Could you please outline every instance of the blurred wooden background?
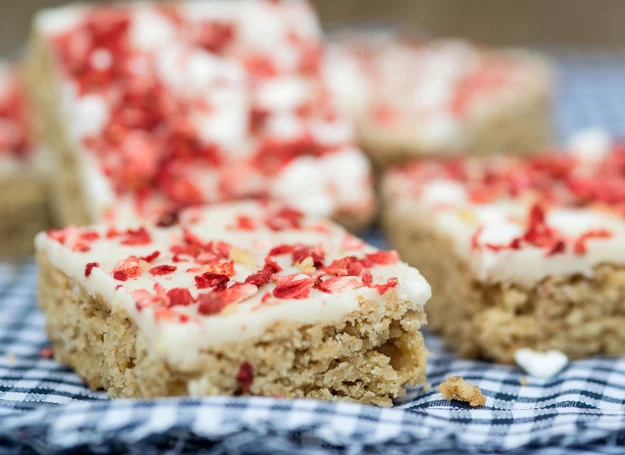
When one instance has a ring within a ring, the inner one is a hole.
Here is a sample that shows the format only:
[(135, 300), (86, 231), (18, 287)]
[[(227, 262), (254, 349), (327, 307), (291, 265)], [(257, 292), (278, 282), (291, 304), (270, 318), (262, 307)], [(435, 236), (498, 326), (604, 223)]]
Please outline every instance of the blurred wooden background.
[[(485, 43), (500, 44), (566, 46), (625, 47), (625, 0), (311, 0), (317, 6), (324, 24), (332, 24), (365, 20), (395, 20), (440, 36), (465, 36)], [(31, 16), (37, 9), (65, 3), (61, 0), (0, 0), (0, 54), (8, 54), (18, 49), (27, 36)]]

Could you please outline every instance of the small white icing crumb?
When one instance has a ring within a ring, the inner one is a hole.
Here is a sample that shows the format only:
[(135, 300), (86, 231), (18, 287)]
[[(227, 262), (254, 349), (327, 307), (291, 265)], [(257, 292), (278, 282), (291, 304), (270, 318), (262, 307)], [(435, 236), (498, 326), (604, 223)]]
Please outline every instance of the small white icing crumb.
[(609, 135), (603, 130), (596, 128), (588, 128), (578, 132), (569, 140), (569, 148), (572, 153), (581, 159), (586, 160), (597, 160), (610, 151), (612, 145), (612, 141)]
[(557, 350), (550, 350), (546, 352), (539, 352), (528, 348), (524, 348), (516, 351), (514, 355), (516, 363), (523, 368), (526, 372), (532, 376), (540, 378), (551, 378), (561, 371), (568, 363), (569, 359), (565, 354)]

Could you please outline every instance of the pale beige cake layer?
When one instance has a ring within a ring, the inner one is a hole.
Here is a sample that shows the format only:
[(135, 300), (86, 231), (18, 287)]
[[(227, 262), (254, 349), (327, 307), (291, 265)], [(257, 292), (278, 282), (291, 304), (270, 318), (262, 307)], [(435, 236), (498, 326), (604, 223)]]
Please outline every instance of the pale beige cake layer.
[[(542, 92), (528, 93), (524, 101), (501, 109), (470, 125), (471, 134), (466, 145), (461, 151), (462, 155), (482, 156), (506, 153), (520, 155), (533, 153), (550, 144), (552, 139), (550, 94), (546, 90)], [(453, 152), (445, 150), (424, 149), (404, 136), (395, 132), (388, 132), (372, 124), (365, 126), (358, 131), (359, 143), (368, 154), (377, 169), (381, 169), (416, 158), (453, 156)]]
[(18, 178), (0, 181), (0, 257), (10, 257), (31, 254), (34, 248), (33, 239), (36, 234), (50, 226), (50, 217), (47, 204), (46, 185), (41, 177), (33, 176), (25, 176)]
[(243, 394), (242, 386), (237, 376), (242, 365), (247, 362), (253, 367), (253, 379), (246, 394), (347, 401), (386, 406), (392, 405), (392, 400), (405, 394), (405, 387), (424, 383), (427, 352), (419, 329), (425, 321), (425, 313), (407, 310), (409, 303), (390, 298), (385, 309), (366, 301), (361, 302), (359, 310), (333, 323), (307, 325), (291, 323), (278, 323), (258, 338), (220, 345), (206, 350), (194, 368), (183, 371), (174, 369), (162, 360), (153, 355), (142, 334), (126, 313), (115, 308), (98, 296), (90, 296), (82, 287), (52, 265), (43, 253), (38, 258), (40, 273), (38, 292), (39, 304), (46, 316), (46, 327), (57, 360), (75, 369), (91, 388), (107, 390), (110, 397), (150, 397), (184, 395), (228, 395)]
[(459, 260), (453, 251), (450, 240), (437, 235), (416, 217), (397, 216), (390, 208), (384, 215), (384, 224), (391, 244), (405, 261), (419, 269), (432, 287), (433, 296), (427, 307), (429, 325), (442, 335), (447, 345), (462, 357), (475, 358), (480, 357), (504, 363), (514, 363), (514, 351), (520, 348), (530, 348), (540, 351), (552, 349), (560, 350), (572, 358), (584, 358), (595, 354), (612, 355), (625, 355), (625, 267), (608, 264), (597, 265), (591, 278), (578, 275), (550, 276), (535, 286), (523, 286), (511, 284), (487, 284), (472, 278), (465, 264)]

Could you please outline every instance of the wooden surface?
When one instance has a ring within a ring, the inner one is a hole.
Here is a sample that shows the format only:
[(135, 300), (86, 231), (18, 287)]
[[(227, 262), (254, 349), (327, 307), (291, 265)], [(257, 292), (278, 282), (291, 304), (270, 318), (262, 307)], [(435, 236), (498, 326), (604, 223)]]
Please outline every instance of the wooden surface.
[[(317, 5), (324, 23), (333, 24), (368, 19), (385, 19), (399, 21), (416, 29), (427, 30), (438, 36), (464, 36), (484, 42), (496, 44), (596, 46), (625, 47), (625, 0), (312, 0)], [(40, 8), (66, 3), (60, 0), (0, 0), (0, 55), (16, 51), (27, 37), (32, 14)]]

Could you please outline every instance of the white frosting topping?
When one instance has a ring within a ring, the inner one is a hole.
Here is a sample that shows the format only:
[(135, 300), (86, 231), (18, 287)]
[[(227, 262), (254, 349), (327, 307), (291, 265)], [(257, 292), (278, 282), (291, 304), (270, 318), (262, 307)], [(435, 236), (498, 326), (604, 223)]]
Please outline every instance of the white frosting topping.
[(558, 374), (568, 363), (568, 357), (560, 351), (556, 350), (550, 350), (546, 352), (540, 352), (526, 348), (515, 351), (514, 357), (517, 364), (523, 368), (527, 373), (534, 377), (541, 378), (551, 378)]
[[(276, 246), (286, 244), (303, 244), (321, 248), (325, 255), (323, 262), (326, 266), (345, 256), (363, 257), (378, 250), (355, 241), (346, 231), (330, 222), (313, 219), (302, 219), (300, 229), (271, 230), (263, 224), (266, 217), (278, 210), (276, 206), (263, 207), (256, 203), (246, 202), (185, 211), (181, 216), (180, 225), (169, 228), (146, 228), (151, 241), (144, 245), (123, 245), (124, 236), (109, 239), (103, 238), (87, 242), (89, 251), (72, 251), (72, 247), (77, 247), (82, 234), (95, 231), (103, 236), (107, 229), (103, 227), (78, 229), (69, 227), (53, 236), (41, 232), (36, 239), (36, 247), (57, 267), (87, 290), (89, 294), (102, 296), (113, 308), (124, 309), (139, 326), (141, 335), (146, 337), (151, 354), (160, 357), (181, 368), (193, 368), (201, 350), (213, 346), (259, 336), (269, 327), (279, 321), (311, 324), (336, 321), (358, 309), (360, 299), (377, 302), (382, 307), (391, 297), (409, 301), (414, 309), (421, 309), (430, 296), (430, 288), (418, 271), (400, 262), (384, 265), (375, 262), (371, 268), (373, 284), (384, 284), (396, 277), (399, 283), (383, 291), (365, 286), (357, 276), (340, 277), (339, 282), (357, 285), (327, 293), (311, 286), (307, 298), (297, 298), (273, 296), (278, 286), (274, 278), (259, 288), (246, 284), (251, 291), (244, 300), (214, 314), (200, 310), (201, 304), (164, 306), (159, 303), (142, 304), (140, 298), (148, 293), (155, 295), (154, 284), (162, 285), (164, 293), (173, 288), (187, 289), (195, 300), (200, 294), (211, 292), (212, 288), (197, 289), (195, 277), (215, 268), (209, 264), (199, 265), (189, 256), (183, 256), (188, 262), (175, 262), (170, 247), (183, 244), (183, 227), (205, 244), (211, 240), (222, 241), (230, 245), (229, 257), (234, 261), (234, 274), (230, 278), (229, 286), (236, 281), (241, 282), (261, 269), (269, 251)], [(115, 278), (114, 270), (120, 262), (131, 256), (144, 257), (158, 250), (161, 254), (149, 264), (143, 262), (138, 276), (121, 281)], [(294, 264), (289, 253), (271, 256), (283, 269), (276, 275), (296, 280), (310, 280), (318, 271)], [(246, 216), (255, 224), (252, 231), (235, 229), (237, 216)], [(154, 275), (147, 270), (164, 265), (176, 265), (176, 271), (163, 275)], [(87, 263), (99, 263), (86, 278)], [(64, 236), (63, 244), (56, 240), (58, 235)], [(322, 279), (334, 275), (321, 274)]]

